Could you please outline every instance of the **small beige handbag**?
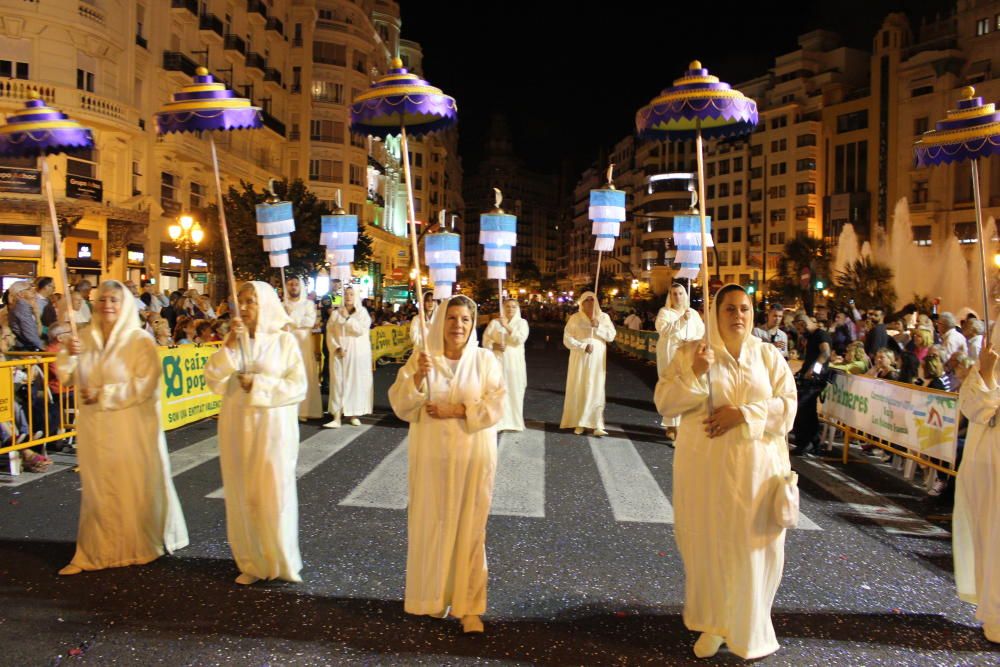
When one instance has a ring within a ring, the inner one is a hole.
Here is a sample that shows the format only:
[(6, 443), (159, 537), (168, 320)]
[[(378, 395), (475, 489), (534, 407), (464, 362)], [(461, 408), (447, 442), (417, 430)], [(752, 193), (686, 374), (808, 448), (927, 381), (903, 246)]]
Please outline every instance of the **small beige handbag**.
[(793, 528), (798, 524), (800, 501), (797, 472), (792, 471), (780, 476), (774, 494), (772, 511), (775, 523), (782, 528)]

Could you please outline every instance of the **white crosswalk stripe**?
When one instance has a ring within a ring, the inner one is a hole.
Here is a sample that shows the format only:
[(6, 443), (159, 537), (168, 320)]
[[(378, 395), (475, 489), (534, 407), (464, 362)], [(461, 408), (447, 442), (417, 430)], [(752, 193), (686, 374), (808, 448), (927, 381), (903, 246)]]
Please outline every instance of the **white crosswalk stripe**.
[(501, 435), (500, 440), (494, 492), (491, 514), (496, 515), (543, 518), (545, 514), (545, 431), (543, 422), (527, 422), (525, 431), (517, 433), (508, 432)]
[[(344, 426), (339, 429), (323, 429), (300, 443), (299, 455), (296, 467), (296, 478), (300, 479), (326, 461), (373, 427), (373, 424), (363, 423), (360, 427)], [(210, 498), (224, 498), (224, 488), (220, 487), (206, 496)]]
[(407, 507), (408, 438), (406, 438), (385, 458), (374, 469), (340, 504), (350, 506), (402, 510)]
[(169, 456), (172, 476), (176, 477), (181, 474), (197, 467), (208, 461), (218, 457), (218, 436), (212, 436), (194, 444), (172, 452)]
[(602, 438), (588, 437), (589, 444), (616, 520), (622, 522), (661, 523), (674, 523), (674, 509), (629, 439), (610, 435)]

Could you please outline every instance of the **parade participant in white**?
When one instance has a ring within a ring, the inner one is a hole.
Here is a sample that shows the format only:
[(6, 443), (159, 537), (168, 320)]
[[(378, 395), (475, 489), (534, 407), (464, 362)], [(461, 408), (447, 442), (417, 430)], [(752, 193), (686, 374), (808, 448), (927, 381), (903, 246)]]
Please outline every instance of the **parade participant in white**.
[(978, 364), (962, 384), (960, 390), (960, 410), (970, 420), (965, 446), (957, 477), (953, 518), (953, 547), (956, 583), (959, 597), (965, 601), (977, 605), (976, 619), (982, 622), (985, 636), (991, 642), (1000, 643), (1000, 418), (1000, 390), (997, 365), (1000, 328), (999, 323), (994, 326), (989, 348), (982, 348)]
[(188, 532), (172, 480), (160, 413), (161, 362), (153, 338), (141, 328), (134, 298), (120, 282), (108, 280), (99, 287), (93, 325), (80, 333), (57, 358), (57, 370), (62, 384), (75, 387), (78, 398), (78, 452), (82, 493), (76, 551), (71, 563), (59, 572), (64, 576), (84, 571), (148, 563), (188, 544)]
[(344, 291), (344, 305), (332, 313), (328, 321), (326, 334), (328, 347), (332, 356), (329, 383), (329, 411), (333, 419), (323, 426), (327, 428), (340, 428), (342, 418), (346, 418), (353, 426), (360, 426), (359, 416), (371, 414), (373, 410), (373, 377), (371, 340), (370, 336), (371, 319), (367, 309), (355, 305), (355, 291), (349, 287)]
[[(251, 584), (261, 579), (280, 579), (300, 582), (301, 560), (298, 541), (298, 506), (295, 474), (299, 445), (298, 405), (307, 393), (305, 370), (298, 344), (292, 334), (283, 330), (290, 321), (273, 288), (266, 283), (255, 281), (243, 285), (238, 294), (240, 321), (235, 321), (223, 347), (210, 357), (204, 371), (210, 389), (223, 396), (218, 435), (229, 543), (240, 574), (236, 583)], [(247, 342), (244, 361), (239, 342), (241, 337)]]
[[(665, 306), (659, 310), (655, 322), (655, 328), (658, 334), (656, 356), (658, 376), (663, 378), (677, 349), (684, 343), (700, 340), (704, 337), (704, 324), (697, 311), (690, 308), (688, 294), (683, 285), (675, 282), (670, 288)], [(662, 424), (666, 429), (667, 438), (671, 441), (676, 439), (679, 417), (663, 418)]]
[(301, 280), (297, 277), (291, 277), (286, 282), (286, 295), (284, 306), (292, 323), (291, 331), (299, 345), (305, 369), (307, 381), (307, 392), (305, 400), (299, 405), (299, 421), (322, 418), (323, 414), (322, 398), (319, 385), (319, 357), (313, 333), (317, 320), (317, 309), (315, 303), (307, 297), (302, 288)]
[[(769, 614), (783, 571), (785, 530), (776, 521), (771, 509), (782, 476), (791, 471), (786, 440), (798, 405), (793, 375), (777, 348), (751, 335), (753, 308), (748, 295), (736, 284), (721, 289), (715, 300), (710, 343), (688, 343), (679, 349), (665, 375), (657, 384), (654, 398), (658, 411), (667, 418), (682, 415), (674, 463), (675, 535), (685, 570), (685, 599), (683, 617), (687, 629), (702, 633), (694, 648), (698, 658), (714, 655), (723, 642), (742, 659), (760, 658), (779, 649)], [(705, 373), (710, 370), (714, 413), (707, 414), (708, 386)]]
[(523, 404), (527, 383), (524, 344), (529, 334), (528, 323), (521, 317), (519, 303), (514, 299), (506, 299), (503, 304), (503, 317), (493, 319), (486, 328), (483, 339), (483, 347), (493, 351), (503, 368), (507, 391), (503, 417), (497, 427), (497, 431), (523, 431), (525, 427), (523, 416)]
[[(417, 350), (421, 348), (422, 335), (419, 315), (417, 313), (411, 321), (410, 326), (410, 337), (413, 344), (413, 349)], [(436, 303), (433, 296), (433, 291), (423, 291), (423, 309), (428, 328), (435, 311)]]
[[(405, 609), (406, 613), (442, 616), (450, 608), (451, 615), (462, 619), (464, 632), (483, 632), (481, 617), (486, 608), (487, 574), (485, 547), (486, 525), (490, 510), (497, 458), (496, 426), (503, 412), (505, 393), (502, 369), (492, 352), (477, 347), (475, 328), (477, 309), (475, 303), (463, 296), (454, 296), (435, 313), (428, 336), (428, 353), (415, 352), (399, 373), (388, 395), (395, 414), (409, 424), (409, 498)], [(430, 378), (430, 394), (424, 383)]]
[(565, 326), (563, 343), (570, 351), (569, 366), (560, 428), (572, 428), (577, 435), (582, 434), (585, 428), (593, 429), (594, 435), (599, 437), (607, 434), (604, 428), (604, 419), (607, 345), (615, 339), (616, 330), (608, 314), (599, 310), (594, 292), (588, 291), (581, 295), (578, 301), (579, 310), (569, 318)]

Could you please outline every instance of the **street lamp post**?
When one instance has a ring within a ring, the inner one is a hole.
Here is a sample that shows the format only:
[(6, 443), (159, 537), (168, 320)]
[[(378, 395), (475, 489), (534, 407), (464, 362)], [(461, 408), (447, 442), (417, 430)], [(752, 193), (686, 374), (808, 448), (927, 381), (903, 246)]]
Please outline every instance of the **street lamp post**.
[(189, 215), (183, 215), (178, 218), (178, 223), (169, 226), (168, 231), (171, 238), (180, 251), (182, 264), (180, 282), (180, 289), (184, 290), (188, 289), (188, 278), (191, 250), (199, 245), (204, 237), (204, 232), (200, 224)]

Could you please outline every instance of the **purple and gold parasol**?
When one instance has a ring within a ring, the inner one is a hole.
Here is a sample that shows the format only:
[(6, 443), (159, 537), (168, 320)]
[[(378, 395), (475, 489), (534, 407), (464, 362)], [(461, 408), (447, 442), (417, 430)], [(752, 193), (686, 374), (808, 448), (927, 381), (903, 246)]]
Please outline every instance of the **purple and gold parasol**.
[(427, 339), (426, 322), (423, 310), (423, 293), (420, 277), (420, 266), (408, 147), (408, 133), (417, 136), (446, 129), (457, 121), (457, 106), (454, 99), (407, 70), (399, 58), (394, 58), (387, 74), (381, 77), (367, 90), (355, 97), (350, 109), (350, 131), (355, 134), (383, 139), (390, 135), (400, 134), (407, 198), (408, 216), (413, 264), (416, 274), (417, 303), (424, 347)]
[[(64, 249), (59, 229), (48, 164), (47, 156), (62, 153), (71, 154), (94, 147), (92, 132), (70, 118), (66, 114), (46, 105), (36, 92), (32, 90), (31, 97), (25, 104), (25, 108), (9, 115), (6, 124), (0, 127), (0, 156), (11, 157), (40, 157), (44, 185), (47, 198), (58, 268), (64, 294), (69, 294), (69, 287)], [(77, 336), (76, 320), (66, 310), (72, 335)]]
[[(249, 99), (238, 97), (222, 83), (216, 82), (205, 67), (198, 67), (192, 84), (185, 86), (155, 114), (158, 134), (165, 134), (177, 132), (208, 132), (215, 178), (222, 240), (235, 321), (239, 321), (236, 284), (231, 254), (216, 146), (212, 132), (222, 130), (255, 129), (262, 127), (263, 121), (260, 108), (253, 106)], [(241, 347), (245, 364), (245, 351), (248, 340)]]
[[(703, 283), (703, 314), (706, 324), (706, 341), (712, 329), (708, 295), (707, 266), (707, 250), (709, 242), (705, 217), (704, 139), (722, 139), (739, 137), (751, 133), (758, 122), (757, 103), (709, 73), (698, 60), (690, 62), (688, 71), (636, 113), (636, 128), (640, 137), (673, 140), (695, 139), (698, 172), (699, 210), (702, 260), (701, 265), (707, 276)], [(712, 399), (710, 390), (708, 404), (711, 413)]]
[[(985, 244), (983, 239), (982, 207), (978, 163), (979, 159), (1000, 155), (1000, 115), (994, 103), (984, 103), (982, 98), (976, 96), (974, 87), (968, 86), (961, 90), (962, 99), (958, 100), (958, 109), (949, 110), (945, 119), (936, 123), (934, 129), (924, 133), (914, 144), (915, 162), (917, 167), (930, 167), (970, 160), (975, 209), (977, 240), (979, 240), (984, 321), (988, 322), (990, 317), (987, 280)], [(986, 326), (984, 346), (988, 347), (990, 343), (991, 327)]]

